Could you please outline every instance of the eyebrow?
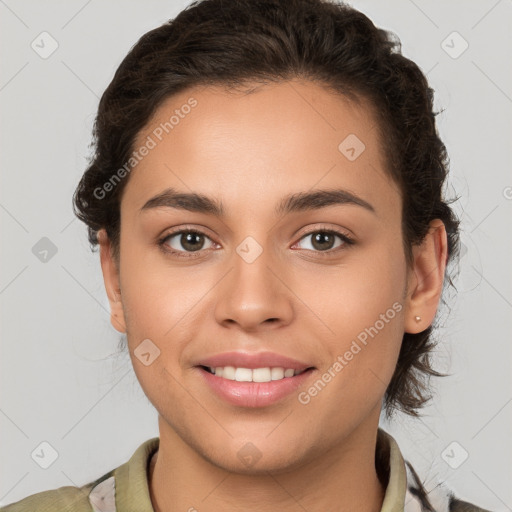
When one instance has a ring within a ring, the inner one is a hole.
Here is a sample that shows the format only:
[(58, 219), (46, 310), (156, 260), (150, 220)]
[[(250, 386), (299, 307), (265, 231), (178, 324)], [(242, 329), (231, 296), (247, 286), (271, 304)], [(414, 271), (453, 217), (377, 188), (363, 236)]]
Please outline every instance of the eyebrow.
[[(276, 206), (274, 210), (275, 215), (279, 216), (297, 212), (319, 209), (334, 205), (354, 205), (359, 206), (375, 214), (375, 209), (372, 205), (355, 194), (343, 189), (327, 189), (296, 193), (284, 197)], [(172, 208), (213, 215), (220, 218), (225, 217), (225, 211), (222, 202), (199, 193), (190, 193), (180, 192), (172, 188), (169, 188), (149, 199), (141, 208), (140, 212), (156, 208)]]

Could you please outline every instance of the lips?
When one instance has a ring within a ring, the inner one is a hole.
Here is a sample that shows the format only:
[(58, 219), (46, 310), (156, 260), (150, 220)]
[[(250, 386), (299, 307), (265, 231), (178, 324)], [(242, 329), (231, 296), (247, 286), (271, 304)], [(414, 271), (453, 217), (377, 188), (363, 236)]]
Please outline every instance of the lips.
[(200, 366), (212, 368), (221, 367), (231, 367), (253, 369), (271, 367), (269, 368), (278, 367), (288, 369), (292, 369), (298, 372), (314, 367), (312, 365), (292, 358), (275, 353), (269, 352), (252, 353), (242, 352), (229, 352), (208, 357), (199, 361), (195, 366)]
[(224, 401), (240, 407), (265, 407), (284, 399), (297, 391), (300, 387), (305, 385), (314, 374), (316, 368), (309, 364), (286, 356), (270, 352), (263, 352), (251, 354), (244, 352), (230, 352), (207, 357), (198, 362), (195, 366), (199, 370), (197, 374), (210, 390)]

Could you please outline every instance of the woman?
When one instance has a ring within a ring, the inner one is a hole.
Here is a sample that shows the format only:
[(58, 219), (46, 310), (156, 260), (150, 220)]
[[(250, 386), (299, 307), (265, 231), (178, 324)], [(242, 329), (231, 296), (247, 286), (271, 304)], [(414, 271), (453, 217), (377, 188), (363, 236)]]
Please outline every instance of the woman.
[(90, 244), (100, 246), (100, 260), (114, 328), (125, 335), (138, 382), (159, 413), (159, 436), (142, 444), (128, 462), (84, 486), (45, 491), (8, 506), (3, 510), (199, 511), (238, 510), (483, 511), (459, 498), (441, 484), (428, 494), (419, 475), (404, 459), (394, 438), (378, 427), (382, 406), (389, 418), (396, 409), (415, 416), (428, 398), (428, 376), (439, 375), (430, 365), (431, 331), (447, 275), (447, 265), (458, 253), (458, 221), (441, 192), (447, 173), (446, 150), (436, 131), (432, 92), (419, 68), (400, 54), (398, 43), (359, 12), (347, 6), (315, 0), (206, 0), (189, 5), (177, 18), (145, 34), (124, 59), (100, 101), (95, 128), (96, 153), (78, 186), (74, 200), (77, 216), (88, 225)]

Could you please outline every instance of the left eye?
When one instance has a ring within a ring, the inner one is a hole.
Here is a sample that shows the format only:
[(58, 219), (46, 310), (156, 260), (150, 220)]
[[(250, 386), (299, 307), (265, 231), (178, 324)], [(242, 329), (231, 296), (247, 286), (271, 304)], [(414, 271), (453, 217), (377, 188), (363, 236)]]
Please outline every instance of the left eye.
[[(323, 252), (339, 247), (342, 245), (351, 243), (347, 236), (345, 236), (335, 232), (322, 230), (323, 231), (315, 231), (307, 234), (300, 239), (304, 240), (311, 237), (313, 239), (310, 243), (311, 248), (307, 247), (302, 247), (300, 248), (311, 250)], [(342, 241), (338, 245), (334, 246), (336, 237), (337, 238)]]

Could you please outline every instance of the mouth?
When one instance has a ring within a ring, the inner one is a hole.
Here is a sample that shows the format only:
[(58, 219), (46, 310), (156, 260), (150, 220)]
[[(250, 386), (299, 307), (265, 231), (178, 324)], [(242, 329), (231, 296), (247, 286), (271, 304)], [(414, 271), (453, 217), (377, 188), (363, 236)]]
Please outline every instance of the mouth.
[(308, 382), (317, 371), (315, 367), (305, 362), (277, 353), (265, 351), (253, 353), (242, 351), (232, 351), (209, 356), (195, 362), (194, 366), (202, 384), (206, 385), (207, 390), (223, 402), (241, 407), (264, 407), (288, 398)]
[(219, 378), (239, 382), (270, 383), (268, 382), (279, 381), (297, 376), (315, 368), (309, 367), (303, 369), (299, 369), (280, 367), (271, 367), (249, 368), (229, 366), (209, 367), (211, 366), (198, 365), (201, 369)]
[(316, 372), (316, 367), (309, 367), (298, 369), (279, 367), (264, 367), (252, 368), (228, 366), (213, 367), (205, 365), (199, 365), (195, 367), (201, 382), (205, 385), (207, 390), (223, 403), (242, 408), (264, 408), (291, 398), (298, 393), (299, 388), (308, 386), (309, 381)]

